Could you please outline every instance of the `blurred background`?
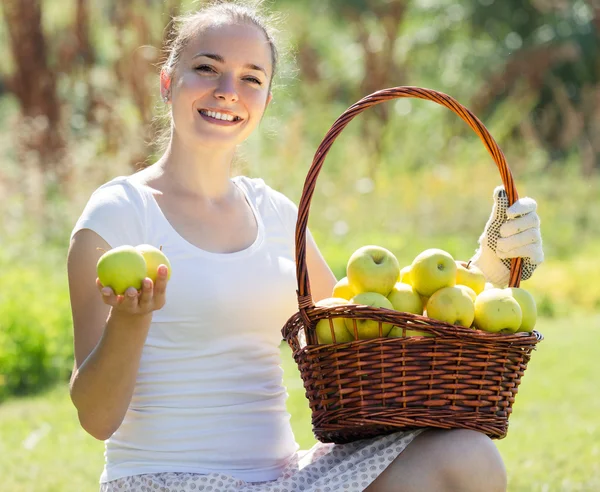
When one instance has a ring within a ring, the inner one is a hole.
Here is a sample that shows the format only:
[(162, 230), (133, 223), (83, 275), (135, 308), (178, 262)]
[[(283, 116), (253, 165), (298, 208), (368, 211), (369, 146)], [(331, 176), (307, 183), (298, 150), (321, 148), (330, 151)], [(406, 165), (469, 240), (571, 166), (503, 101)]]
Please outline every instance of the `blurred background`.
[[(515, 404), (508, 436), (497, 443), (507, 465), (511, 491), (600, 491), (599, 375), (600, 309), (600, 0), (274, 0), (267, 4), (280, 15), (278, 25), (285, 53), (273, 90), (275, 96), (261, 127), (239, 151), (235, 173), (257, 176), (298, 202), (315, 151), (333, 122), (348, 107), (370, 93), (392, 86), (413, 85), (445, 92), (475, 112), (504, 151), (520, 195), (537, 199), (546, 260), (523, 286), (535, 295), (541, 317), (537, 329), (546, 337), (534, 353)], [(170, 30), (170, 18), (201, 5), (201, 0), (2, 0), (0, 15), (0, 478), (2, 491), (95, 491), (103, 462), (103, 445), (81, 430), (67, 391), (73, 362), (72, 331), (65, 263), (70, 231), (93, 190), (113, 177), (128, 174), (158, 158), (156, 143), (165, 109), (159, 94), (158, 69)], [(348, 256), (363, 244), (377, 244), (393, 251), (404, 266), (426, 247), (446, 248), (456, 259), (470, 259), (490, 211), (493, 187), (501, 183), (497, 168), (477, 136), (451, 111), (426, 100), (398, 99), (368, 109), (352, 121), (335, 142), (317, 182), (308, 223), (337, 278), (343, 277)], [(282, 357), (294, 430), (303, 449), (314, 444), (308, 405), (289, 349), (282, 343)]]

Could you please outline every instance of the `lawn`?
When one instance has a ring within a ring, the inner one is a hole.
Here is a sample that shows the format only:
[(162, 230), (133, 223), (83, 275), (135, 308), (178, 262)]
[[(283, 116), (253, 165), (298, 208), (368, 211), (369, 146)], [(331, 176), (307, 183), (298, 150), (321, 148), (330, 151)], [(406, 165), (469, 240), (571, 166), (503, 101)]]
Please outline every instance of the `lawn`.
[[(596, 353), (600, 346), (600, 315), (572, 319), (541, 320), (537, 328), (546, 336), (533, 356), (518, 395), (507, 438), (497, 443), (509, 470), (509, 492), (600, 491), (600, 393), (597, 386), (600, 373), (600, 358)], [(79, 428), (75, 411), (69, 399), (66, 385), (36, 396), (8, 401), (0, 407), (0, 489), (4, 492), (85, 492), (98, 490), (97, 480), (102, 468), (103, 444), (93, 439)], [(289, 349), (283, 345), (285, 377), (290, 396), (288, 404), (292, 417), (292, 424), (299, 444), (305, 449), (315, 443), (310, 427), (310, 417), (298, 372), (291, 359)]]

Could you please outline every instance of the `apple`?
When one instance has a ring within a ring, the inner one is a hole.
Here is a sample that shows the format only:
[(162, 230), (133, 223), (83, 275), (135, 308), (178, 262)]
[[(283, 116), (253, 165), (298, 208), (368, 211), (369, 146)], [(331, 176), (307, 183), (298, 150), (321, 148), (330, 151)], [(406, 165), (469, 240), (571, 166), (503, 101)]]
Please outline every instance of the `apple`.
[(384, 297), (388, 295), (398, 280), (400, 267), (397, 259), (393, 253), (386, 249), (378, 246), (368, 245), (360, 248), (353, 253), (349, 259), (347, 266), (347, 276), (349, 285), (354, 291), (357, 294), (365, 292), (371, 292), (378, 293)]
[(533, 330), (537, 320), (537, 308), (536, 303), (532, 295), (527, 290), (520, 288), (513, 287), (506, 290), (509, 290), (512, 296), (518, 303), (521, 308), (522, 314), (522, 319), (521, 324), (517, 330), (517, 331), (530, 332)]
[(389, 338), (401, 338), (405, 336), (407, 337), (418, 336), (431, 337), (436, 336), (432, 333), (406, 329), (405, 331), (405, 335), (403, 333), (403, 329), (398, 326), (394, 326), (390, 331), (388, 335)]
[(355, 294), (355, 293), (348, 283), (348, 278), (344, 277), (338, 281), (333, 288), (332, 297), (336, 298), (340, 298), (348, 300), (352, 298)]
[(411, 285), (398, 282), (392, 289), (387, 298), (391, 303), (394, 309), (398, 311), (422, 315), (423, 311), (423, 304), (421, 298)]
[(485, 288), (486, 280), (485, 276), (481, 270), (476, 266), (467, 262), (457, 261), (457, 271), (456, 284), (469, 286), (477, 294), (481, 293)]
[(97, 274), (99, 279), (103, 286), (109, 287), (118, 295), (123, 295), (127, 288), (131, 287), (140, 290), (147, 271), (146, 262), (143, 256), (135, 247), (128, 245), (124, 245), (112, 249), (104, 253), (99, 259), (97, 263)]
[[(352, 341), (354, 340), (354, 336), (346, 329), (345, 319), (337, 317), (335, 318), (322, 319), (317, 322), (316, 329), (317, 338), (319, 344), (323, 344), (342, 343)], [(320, 307), (330, 307), (349, 304), (347, 299), (333, 297), (320, 300), (314, 305)], [(331, 328), (332, 324), (335, 337), (335, 343), (334, 341)]]
[(412, 285), (410, 273), (411, 269), (411, 265), (407, 265), (400, 270), (399, 282), (405, 283), (411, 285)]
[(475, 313), (474, 323), (477, 328), (485, 331), (492, 332), (513, 333), (517, 331), (521, 325), (522, 319), (522, 311), (520, 305), (507, 289), (493, 288), (484, 291), (478, 295), (474, 303)]
[(474, 303), (470, 296), (464, 289), (454, 286), (440, 289), (431, 295), (426, 307), (428, 317), (434, 319), (455, 325), (470, 328), (473, 323), (475, 315)]
[[(358, 319), (346, 318), (345, 322), (347, 330), (354, 335), (354, 322), (356, 322), (358, 337), (360, 339), (379, 338), (379, 328), (380, 322), (373, 319)], [(350, 304), (365, 305), (379, 308), (394, 309), (390, 301), (384, 296), (376, 292), (363, 292), (358, 294), (349, 301)], [(389, 323), (382, 323), (382, 336), (386, 338), (393, 325)]]
[(454, 287), (460, 288), (466, 292), (471, 298), (473, 302), (474, 302), (477, 296), (476, 292), (470, 287), (463, 285), (458, 284)]
[(485, 285), (484, 290), (489, 290), (495, 288), (495, 286), (490, 282), (486, 282)]
[(432, 248), (424, 251), (415, 257), (411, 266), (411, 275), (412, 285), (419, 294), (423, 296), (430, 296), (435, 292), (441, 288), (454, 286), (456, 283), (456, 277), (457, 267), (454, 258), (448, 253), (440, 249)]
[(135, 247), (140, 252), (144, 258), (147, 268), (146, 276), (150, 278), (155, 284), (158, 274), (158, 267), (162, 264), (167, 265), (167, 280), (169, 280), (171, 275), (171, 265), (166, 255), (160, 249), (148, 244), (142, 244)]

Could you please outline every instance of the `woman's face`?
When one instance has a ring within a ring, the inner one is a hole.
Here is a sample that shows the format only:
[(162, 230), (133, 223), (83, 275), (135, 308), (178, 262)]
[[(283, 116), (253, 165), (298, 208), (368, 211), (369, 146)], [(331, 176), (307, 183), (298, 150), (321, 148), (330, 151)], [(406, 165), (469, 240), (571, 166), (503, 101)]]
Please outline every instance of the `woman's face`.
[(221, 147), (234, 147), (244, 141), (258, 125), (271, 98), (269, 87), (272, 73), (271, 48), (263, 32), (256, 26), (249, 24), (222, 23), (204, 28), (189, 42), (183, 51), (172, 77), (170, 93), (174, 131), (188, 146)]

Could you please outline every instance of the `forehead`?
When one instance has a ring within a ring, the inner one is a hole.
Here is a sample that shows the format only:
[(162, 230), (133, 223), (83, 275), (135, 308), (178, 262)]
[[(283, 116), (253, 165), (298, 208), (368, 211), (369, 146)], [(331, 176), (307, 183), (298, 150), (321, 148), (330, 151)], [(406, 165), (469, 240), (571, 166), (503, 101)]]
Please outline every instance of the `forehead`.
[(222, 21), (198, 28), (196, 32), (189, 41), (182, 54), (184, 58), (191, 59), (199, 53), (204, 52), (220, 55), (228, 63), (245, 65), (250, 64), (261, 66), (271, 74), (271, 48), (263, 31), (258, 27), (249, 23), (239, 23)]

